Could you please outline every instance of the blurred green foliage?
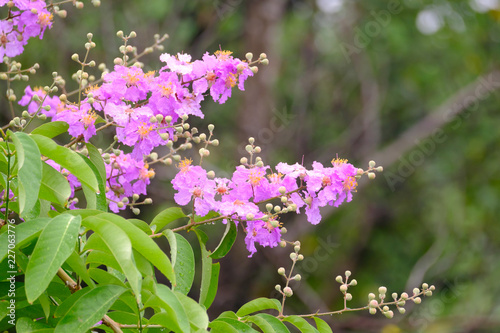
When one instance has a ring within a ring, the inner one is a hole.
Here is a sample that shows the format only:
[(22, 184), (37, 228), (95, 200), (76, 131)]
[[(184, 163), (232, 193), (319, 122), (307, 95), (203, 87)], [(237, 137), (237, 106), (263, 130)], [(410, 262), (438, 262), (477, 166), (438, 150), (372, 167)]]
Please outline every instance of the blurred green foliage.
[[(499, 169), (500, 155), (499, 83), (495, 89), (463, 111), (450, 124), (442, 124), (445, 139), (439, 143), (392, 188), (386, 174), (397, 174), (412, 153), (423, 150), (416, 145), (398, 153), (395, 162), (376, 161), (386, 169), (376, 180), (361, 185), (353, 201), (339, 209), (332, 210), (316, 228), (310, 228), (303, 217), (281, 221), (300, 242), (307, 261), (301, 269), (304, 279), (295, 285), (295, 296), (287, 301), (288, 311), (299, 313), (332, 310), (342, 307), (342, 297), (334, 278), (349, 268), (359, 283), (353, 290), (352, 308), (366, 303), (366, 294), (385, 284), (391, 292), (409, 291), (424, 281), (437, 286), (433, 297), (391, 320), (359, 313), (327, 318), (336, 332), (497, 332), (500, 328), (500, 223), (500, 182)], [(271, 38), (278, 51), (269, 68), (260, 67), (261, 74), (278, 62), (276, 81), (270, 92), (273, 102), (267, 113), (281, 111), (293, 120), (268, 143), (261, 145), (271, 166), (280, 161), (311, 163), (314, 159), (326, 164), (337, 154), (361, 165), (397, 139), (422, 118), (434, 112), (468, 84), (498, 68), (500, 53), (500, 11), (492, 9), (480, 14), (473, 10), (468, 1), (396, 1), (401, 8), (358, 52), (346, 59), (341, 46), (354, 45), (360, 31), (366, 35), (370, 24), (377, 22), (373, 13), (387, 11), (390, 2), (377, 0), (331, 1), (342, 4), (338, 12), (326, 12), (328, 1), (279, 1), (284, 13), (276, 23), (276, 35), (261, 38)], [(231, 50), (240, 58), (248, 51), (258, 54), (269, 50), (249, 49), (244, 30), (256, 28), (247, 25), (253, 1), (217, 0), (182, 1), (103, 1), (99, 9), (88, 5), (81, 12), (68, 8), (68, 19), (57, 19), (43, 41), (32, 40), (19, 60), (26, 66), (39, 61), (42, 70), (30, 80), (30, 85), (45, 85), (51, 81), (50, 73), (56, 70), (75, 86), (69, 77), (78, 68), (70, 59), (72, 52), (83, 53), (86, 33), (92, 32), (98, 47), (91, 53), (94, 59), (111, 67), (121, 42), (115, 36), (116, 30), (136, 31), (139, 37), (131, 43), (141, 49), (153, 43), (153, 33), (168, 33), (171, 37), (165, 44), (165, 52), (174, 53), (184, 51), (198, 58), (206, 51), (212, 52), (220, 48)], [(289, 267), (288, 253), (280, 249), (266, 249), (247, 260), (244, 245), (239, 245), (222, 262), (220, 293), (211, 311), (233, 310), (252, 298), (273, 295), (273, 286), (281, 281), (275, 270), (280, 266)], [(205, 102), (207, 119), (195, 121), (201, 129), (213, 121), (221, 145), (208, 160), (214, 169), (229, 172), (239, 159), (238, 142), (238, 113), (241, 109), (243, 92), (236, 92), (236, 98), (221, 106), (209, 101)], [(156, 204), (142, 212), (145, 220), (173, 202), (161, 203), (172, 199), (169, 181), (172, 170), (158, 173), (155, 187), (150, 191)], [(436, 33), (428, 35), (419, 32), (416, 19), (425, 9), (439, 14), (443, 24)], [(155, 53), (144, 59), (146, 69), (157, 69), (161, 66)], [(4, 97), (1, 101), (2, 122), (9, 118)], [(23, 84), (13, 86), (18, 97), (22, 96)], [(220, 227), (204, 228), (214, 234), (222, 232)], [(257, 81), (250, 79), (247, 87)]]

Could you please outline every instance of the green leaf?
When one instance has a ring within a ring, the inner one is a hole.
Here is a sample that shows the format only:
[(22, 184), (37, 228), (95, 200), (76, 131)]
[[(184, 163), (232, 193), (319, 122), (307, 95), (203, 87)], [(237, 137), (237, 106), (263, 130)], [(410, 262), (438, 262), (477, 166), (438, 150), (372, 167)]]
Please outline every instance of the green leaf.
[(38, 299), (45, 315), (45, 319), (46, 317), (47, 321), (50, 315), (50, 308), (51, 302), (48, 296), (47, 292), (43, 292)]
[(107, 271), (101, 269), (95, 268), (90, 268), (89, 270), (89, 274), (91, 278), (97, 282), (98, 284), (102, 285), (106, 284), (107, 285), (118, 285), (124, 287), (126, 287), (124, 283), (119, 279), (118, 278)]
[[(106, 189), (105, 185), (106, 179), (101, 177), (100, 172), (94, 163), (90, 159), (83, 155), (79, 154), (82, 158), (93, 171), (98, 183), (99, 190), (97, 193), (82, 182), (82, 189), (85, 195), (87, 202), (87, 209), (95, 209), (106, 212), (108, 207), (106, 199)], [(96, 159), (97, 163), (99, 161)], [(101, 158), (101, 163), (103, 163)]]
[(283, 320), (292, 324), (298, 328), (301, 332), (308, 333), (319, 333), (317, 329), (307, 322), (304, 318), (297, 316), (288, 316), (283, 319)]
[(80, 217), (64, 214), (56, 217), (51, 220), (42, 231), (36, 244), (27, 267), (25, 279), (26, 283), (26, 294), (28, 302), (31, 303), (39, 297), (47, 287), (61, 266), (72, 253), (77, 239), (81, 221)]
[(177, 207), (173, 207), (166, 209), (155, 216), (153, 220), (150, 225), (152, 226), (150, 227), (156, 227), (155, 231), (158, 232), (170, 223), (181, 218), (187, 217), (183, 212), (181, 208)]
[(95, 282), (91, 279), (83, 259), (74, 249), (73, 251), (66, 261), (66, 262), (75, 273), (80, 277), (81, 277), (86, 284), (92, 287), (95, 287)]
[(174, 293), (181, 303), (190, 321), (191, 327), (197, 329), (207, 329), (209, 323), (209, 319), (205, 309), (201, 307), (198, 303), (189, 297), (179, 292), (174, 290)]
[(17, 320), (16, 325), (16, 332), (20, 333), (51, 332), (55, 329), (51, 328), (50, 327), (50, 326), (40, 321), (35, 321), (31, 318), (26, 317), (22, 317)]
[(210, 332), (215, 333), (239, 333), (240, 331), (236, 328), (235, 328), (230, 324), (224, 321), (219, 320), (215, 320), (210, 323), (209, 326), (211, 328)]
[(281, 306), (280, 302), (276, 299), (262, 298), (257, 298), (243, 305), (236, 313), (237, 317), (242, 317), (249, 314), (259, 311), (267, 310), (272, 309), (279, 311), (281, 311)]
[(236, 239), (237, 233), (237, 229), (236, 225), (233, 220), (228, 220), (224, 234), (219, 244), (210, 256), (213, 259), (220, 259), (224, 257), (228, 253), (232, 247)]
[(106, 285), (104, 286), (100, 286), (93, 289), (78, 299), (56, 326), (55, 333), (62, 333), (73, 332), (77, 333), (81, 332), (85, 332), (97, 323), (106, 313), (115, 301), (126, 289), (116, 285)]
[[(36, 219), (27, 221), (20, 224), (16, 224), (14, 229), (16, 233), (15, 241), (15, 245), (14, 249), (21, 248), (30, 243), (33, 239), (37, 238), (40, 233), (45, 226), (50, 222), (50, 218), (46, 217)], [(9, 238), (12, 239), (12, 236), (8, 238), (8, 234), (9, 233), (5, 232), (0, 235), (0, 261), (2, 261), (7, 257)], [(14, 248), (9, 248), (12, 250)]]
[(21, 132), (14, 133), (10, 135), (16, 148), (16, 155), (18, 163), (18, 172), (19, 194), (18, 203), (19, 201), (19, 212), (22, 217), (34, 207), (38, 199), (42, 176), (42, 164), (40, 152), (35, 142), (28, 134)]
[(195, 268), (194, 253), (191, 246), (187, 240), (182, 236), (180, 234), (174, 233), (168, 228), (164, 233), (170, 244), (172, 263), (175, 276), (175, 282), (172, 289), (187, 295), (193, 283), (194, 279)]
[[(220, 318), (211, 322), (209, 326), (210, 327), (212, 328), (211, 332), (234, 332), (231, 330), (226, 331), (227, 327), (228, 326), (224, 326), (220, 328), (219, 327), (220, 323), (224, 323), (230, 325), (231, 329), (235, 329), (237, 331), (235, 332), (246, 333), (254, 333), (252, 332), (258, 333), (258, 331), (257, 331), (248, 325), (244, 323), (234, 319), (228, 318)], [(222, 328), (224, 330), (219, 330)]]
[(110, 221), (110, 216), (117, 218), (120, 218), (113, 214), (103, 213), (103, 214), (87, 217), (82, 221), (82, 225), (98, 234), (113, 256), (118, 264), (122, 273), (124, 273), (128, 280), (136, 298), (140, 302), (141, 279), (139, 271), (135, 265), (133, 257), (131, 240), (125, 231)]
[(171, 262), (167, 256), (153, 240), (144, 232), (133, 224), (121, 217), (117, 215), (109, 213), (104, 213), (95, 216), (95, 218), (106, 221), (108, 223), (114, 224), (125, 232), (129, 238), (134, 249), (146, 258), (166, 276), (173, 283), (175, 282), (175, 278)]
[(207, 235), (203, 231), (199, 229), (194, 229), (195, 232), (198, 238), (200, 244), (202, 265), (202, 274), (200, 290), (200, 294), (199, 303), (203, 305), (207, 308), (211, 304), (212, 292), (210, 289), (213, 285), (212, 281), (212, 267), (213, 269), (212, 260), (210, 257), (210, 252), (206, 248), (206, 243), (208, 239)]
[(65, 205), (68, 199), (71, 194), (71, 189), (69, 184), (66, 178), (58, 171), (51, 166), (46, 163), (43, 163), (43, 170), (40, 190), (39, 195), (40, 198), (51, 202), (57, 203), (63, 206)]
[(217, 293), (220, 270), (220, 265), (219, 263), (215, 263), (213, 264), (212, 265), (211, 272), (210, 281), (209, 285), (206, 290), (207, 290), (206, 295), (203, 302), (199, 302), (208, 309), (210, 307), (214, 300)]
[(332, 329), (330, 327), (325, 321), (318, 317), (313, 317), (314, 320), (316, 324), (317, 330), (322, 333), (333, 333)]
[(32, 137), (36, 142), (41, 153), (61, 166), (66, 169), (72, 174), (78, 178), (81, 183), (86, 185), (96, 192), (100, 191), (95, 174), (87, 164), (80, 155), (73, 151), (56, 143), (51, 139), (41, 135), (37, 135), (33, 134)]
[(264, 333), (288, 333), (290, 332), (286, 326), (277, 318), (271, 315), (263, 313), (258, 314), (253, 316), (248, 317), (248, 320), (252, 322), (258, 326)]
[[(168, 325), (174, 325), (174, 327), (167, 327), (177, 332), (190, 332), (190, 326), (189, 319), (186, 313), (182, 304), (171, 289), (164, 285), (158, 283), (156, 297), (151, 297), (148, 301), (143, 307), (148, 307), (157, 306), (165, 310), (171, 319), (167, 320)], [(151, 318), (149, 322), (152, 323), (153, 318)], [(158, 324), (165, 325), (159, 321)], [(163, 317), (162, 320), (166, 320)]]
[(92, 288), (88, 287), (84, 287), (86, 288), (81, 289), (67, 297), (57, 308), (54, 314), (54, 318), (59, 318), (65, 316), (67, 313), (80, 298), (92, 290)]
[(106, 172), (106, 168), (103, 159), (101, 155), (95, 146), (89, 143), (85, 143), (86, 147), (88, 151), (90, 161), (93, 163), (98, 171), (98, 175), (103, 182), (105, 183), (107, 178)]
[(35, 134), (42, 135), (49, 138), (52, 138), (64, 133), (66, 133), (69, 127), (69, 123), (62, 121), (53, 121), (51, 122), (45, 123), (38, 127), (34, 129), (31, 133), (31, 134)]

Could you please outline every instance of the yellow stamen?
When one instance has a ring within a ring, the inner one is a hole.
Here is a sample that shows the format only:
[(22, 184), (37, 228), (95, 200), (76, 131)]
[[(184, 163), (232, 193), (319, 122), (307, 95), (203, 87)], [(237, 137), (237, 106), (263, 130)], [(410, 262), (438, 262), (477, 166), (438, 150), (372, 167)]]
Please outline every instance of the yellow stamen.
[(183, 159), (185, 160), (180, 161), (178, 165), (176, 166), (182, 171), (180, 172), (184, 173), (188, 171), (190, 166), (191, 166), (192, 160), (187, 158)]

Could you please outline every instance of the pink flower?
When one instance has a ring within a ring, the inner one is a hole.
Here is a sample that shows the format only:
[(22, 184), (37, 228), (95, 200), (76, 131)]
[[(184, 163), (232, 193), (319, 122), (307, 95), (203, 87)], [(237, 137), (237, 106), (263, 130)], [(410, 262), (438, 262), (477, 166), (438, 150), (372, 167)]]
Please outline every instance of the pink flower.
[(96, 114), (88, 103), (82, 103), (79, 109), (77, 105), (72, 105), (70, 104), (66, 105), (65, 109), (58, 113), (53, 117), (53, 121), (63, 121), (68, 122), (69, 126), (68, 133), (74, 137), (77, 137), (83, 134), (84, 141), (88, 142), (91, 137), (96, 134), (95, 122), (97, 118)]

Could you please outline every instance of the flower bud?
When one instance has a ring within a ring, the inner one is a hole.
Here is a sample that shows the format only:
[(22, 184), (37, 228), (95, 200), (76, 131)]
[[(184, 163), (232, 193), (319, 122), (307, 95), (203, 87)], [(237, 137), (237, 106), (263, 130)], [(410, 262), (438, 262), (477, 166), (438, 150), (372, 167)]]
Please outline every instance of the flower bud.
[(278, 274), (284, 276), (285, 276), (286, 272), (285, 273), (285, 269), (284, 267), (280, 267), (278, 270)]
[(379, 305), (377, 300), (373, 299), (369, 302), (369, 305), (368, 306), (372, 308), (375, 308), (379, 306), (377, 305)]
[(173, 162), (171, 158), (166, 158), (164, 162), (165, 165), (172, 165)]
[(135, 31), (131, 31), (129, 35), (130, 38), (136, 38), (137, 35)]
[(413, 291), (413, 295), (416, 295), (420, 293), (420, 289), (418, 288), (414, 288)]
[(262, 161), (258, 161), (255, 165), (258, 167), (263, 167), (264, 165), (264, 163)]
[(348, 269), (346, 272), (345, 270), (345, 275), (346, 277), (350, 277), (351, 275), (351, 273)]
[(342, 293), (346, 293), (347, 289), (348, 291), (348, 286), (345, 284), (341, 284), (339, 288)]
[(133, 194), (132, 198), (133, 202), (137, 201), (139, 199), (139, 195), (135, 193), (136, 194)]
[(297, 254), (300, 250), (300, 245), (295, 245), (294, 248), (294, 250)]
[(115, 65), (123, 65), (123, 60), (121, 58), (117, 57), (116, 57), (113, 62)]
[(140, 209), (137, 208), (133, 208), (132, 210), (133, 214), (138, 215), (140, 214)]
[(274, 211), (277, 213), (281, 211), (281, 207), (277, 205), (275, 206), (274, 207)]
[(296, 274), (293, 278), (293, 280), (297, 281), (301, 281), (301, 275), (300, 274)]
[(290, 259), (295, 260), (297, 259), (297, 254), (293, 252), (291, 253), (290, 254)]
[(427, 283), (423, 283), (422, 285), (422, 289), (426, 290), (427, 288), (428, 290), (429, 286)]
[(275, 287), (276, 292), (277, 291), (281, 291), (281, 285), (277, 284)]
[(254, 55), (250, 52), (247, 52), (249, 53), (246, 53), (245, 57), (249, 63), (250, 61), (251, 63), (253, 56)]
[(382, 311), (385, 312), (389, 311), (389, 307), (386, 305), (387, 306), (383, 306)]
[(248, 163), (248, 159), (246, 157), (242, 157), (240, 160), (240, 164), (241, 164), (243, 165)]
[(207, 140), (206, 139), (206, 134), (205, 133), (201, 133), (199, 136), (199, 138), (203, 141)]
[(431, 285), (429, 289), (432, 291), (436, 290), (435, 289), (435, 286), (433, 285)]
[(279, 246), (283, 248), (286, 247), (286, 242), (284, 241), (280, 241), (279, 245), (281, 245)]
[(392, 310), (384, 312), (384, 315), (388, 318), (390, 319), (393, 318), (394, 314)]
[(153, 202), (151, 198), (147, 198), (144, 200), (144, 204), (152, 204)]
[(387, 288), (383, 286), (380, 286), (378, 290), (379, 294), (381, 294), (385, 295), (387, 291)]
[(405, 292), (404, 291), (401, 295), (401, 299), (404, 300), (408, 299), (409, 295)]
[[(285, 227), (281, 227), (283, 228), (280, 228), (280, 233), (282, 234), (286, 234), (287, 233), (287, 229)], [(286, 246), (286, 243), (285, 244)]]
[(374, 168), (376, 164), (376, 162), (372, 160), (370, 161), (369, 162), (369, 168)]
[(298, 262), (299, 261), (302, 261), (304, 258), (305, 257), (301, 254), (300, 253), (297, 257)]
[(283, 290), (283, 294), (284, 293), (286, 297), (291, 297), (293, 294), (293, 292), (291, 288), (287, 286), (287, 288), (286, 286)]
[(374, 300), (376, 296), (374, 295), (376, 294), (370, 293), (368, 295), (368, 299), (370, 300)]
[(215, 172), (212, 170), (207, 172), (207, 177), (210, 179), (214, 179), (215, 177)]
[(211, 141), (211, 144), (214, 146), (218, 146), (219, 144), (219, 140), (217, 139), (215, 139)]
[(255, 218), (254, 214), (250, 213), (246, 214), (246, 219), (249, 220), (253, 220)]
[(208, 126), (208, 130), (211, 132), (213, 132), (215, 126), (213, 124), (209, 124)]
[(279, 227), (279, 222), (276, 220), (272, 219), (271, 221), (270, 219), (270, 223), (273, 228), (275, 228)]
[(280, 201), (284, 204), (288, 202), (288, 198), (286, 196), (282, 196), (280, 199)]
[(79, 55), (76, 53), (74, 53), (71, 57), (72, 60), (76, 62), (79, 61)]
[(342, 276), (338, 275), (335, 280), (339, 283), (343, 283), (343, 280)]
[(78, 9), (83, 9), (84, 7), (84, 3), (79, 1), (76, 1), (75, 3), (75, 7)]
[(255, 74), (259, 73), (258, 72), (258, 67), (254, 66), (250, 67), (250, 70)]
[(375, 308), (369, 308), (369, 313), (373, 315), (375, 315), (377, 313), (377, 309)]
[(421, 302), (421, 298), (419, 297), (415, 297), (413, 300), (415, 304), (420, 304)]
[(368, 173), (368, 177), (371, 181), (372, 180), (376, 178), (376, 174), (371, 172)]
[(261, 151), (261, 147), (257, 146), (254, 148), (254, 152), (256, 153), (260, 153)]
[(383, 168), (384, 167), (380, 166), (375, 169), (377, 172), (383, 172)]
[(356, 286), (357, 284), (357, 280), (356, 279), (352, 279), (349, 284), (351, 286)]
[(120, 202), (117, 203), (118, 208), (123, 208), (124, 207), (124, 203), (120, 201)]
[(403, 308), (399, 307), (398, 310), (400, 314), (405, 314), (406, 311), (405, 308)]
[(267, 65), (265, 66), (269, 65), (269, 60), (267, 59), (263, 59), (263, 61), (262, 59), (260, 63), (263, 65)]

